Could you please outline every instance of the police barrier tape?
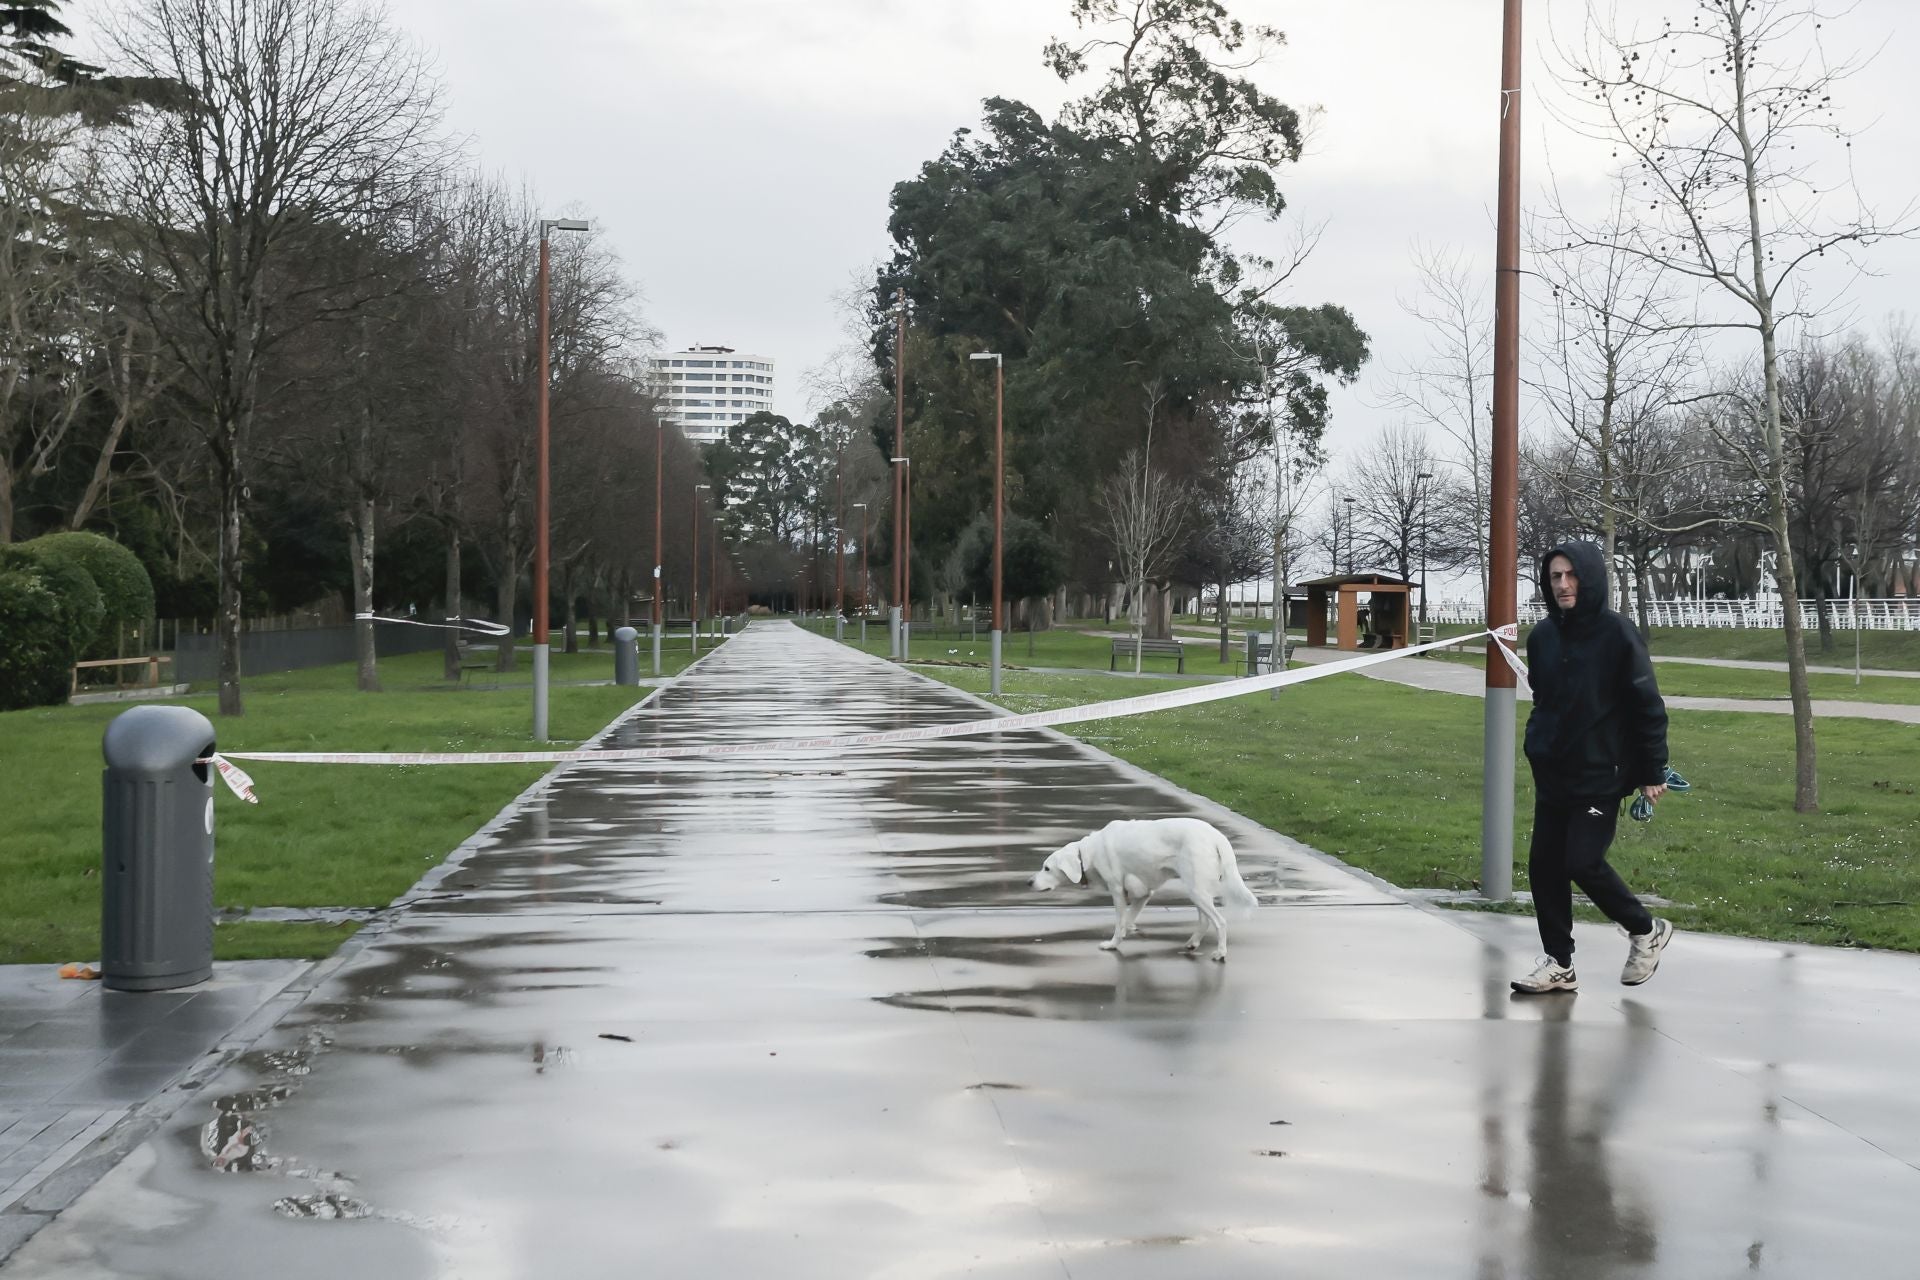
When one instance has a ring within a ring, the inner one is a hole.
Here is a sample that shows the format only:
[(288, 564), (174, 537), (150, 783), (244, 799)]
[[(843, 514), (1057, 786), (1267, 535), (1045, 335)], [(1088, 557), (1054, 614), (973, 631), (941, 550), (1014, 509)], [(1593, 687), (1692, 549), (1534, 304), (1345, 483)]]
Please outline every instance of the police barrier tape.
[(971, 736), (1093, 721), (1194, 706), (1352, 672), (1413, 655), (1492, 637), (1498, 650), (1524, 679), (1525, 667), (1511, 649), (1518, 628), (1509, 626), (1334, 662), (1126, 698), (1040, 712), (894, 730), (832, 736), (660, 747), (546, 751), (454, 753), (450, 752), (217, 752), (208, 758), (235, 795), (256, 804), (251, 777), (231, 761), (347, 765), (389, 765), (560, 764), (724, 757), (852, 748)]
[(365, 612), (357, 612), (353, 615), (356, 621), (366, 620), (381, 623), (400, 624), (459, 631), (471, 631), (482, 635), (500, 637), (512, 634), (512, 629), (506, 625), (480, 619), (466, 619), (459, 616), (449, 616), (442, 623), (414, 618), (391, 617)]

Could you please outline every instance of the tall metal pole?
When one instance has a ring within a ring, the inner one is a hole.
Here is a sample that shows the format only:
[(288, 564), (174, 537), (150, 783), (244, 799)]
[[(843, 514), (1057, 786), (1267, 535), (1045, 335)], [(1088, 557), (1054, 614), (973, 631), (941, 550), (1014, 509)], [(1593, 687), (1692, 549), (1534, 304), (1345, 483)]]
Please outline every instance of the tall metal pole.
[(700, 614), (698, 584), (698, 532), (699, 512), (698, 493), (712, 488), (708, 483), (694, 486), (690, 515), (691, 539), (690, 558), (690, 656), (697, 656), (698, 650)]
[(663, 618), (662, 604), (663, 578), (663, 539), (662, 535), (664, 418), (656, 418), (656, 461), (655, 552), (653, 569), (652, 652), (652, 671), (655, 678), (661, 677), (662, 669), (661, 657)]
[[(1001, 691), (1001, 658), (1004, 628), (1002, 562), (1003, 558), (1004, 460), (1003, 437), (1003, 401), (1004, 379), (1003, 361), (1000, 355), (995, 354), (996, 384), (993, 582), (990, 691), (997, 696)], [(1030, 616), (1028, 629), (1031, 636), (1032, 620)]]
[(902, 489), (904, 501), (902, 576), (902, 599), (903, 611), (900, 630), (901, 656), (904, 661), (910, 656), (911, 620), (911, 480), (910, 459), (902, 456), (901, 463)]
[(860, 642), (863, 648), (866, 642), (867, 617), (869, 610), (869, 577), (867, 553), (869, 526), (869, 503), (860, 503), (854, 505), (862, 511), (862, 526), (860, 542), (860, 605), (861, 623)]
[(834, 526), (835, 550), (835, 587), (834, 598), (835, 640), (844, 639), (844, 569), (845, 565), (844, 546), (844, 498), (841, 450), (836, 442), (836, 512)]
[(533, 740), (541, 742), (548, 741), (549, 677), (549, 623), (548, 610), (550, 541), (549, 408), (549, 221), (540, 221), (538, 268), (538, 361), (537, 430), (536, 543), (532, 590), (533, 702)]
[(896, 289), (896, 357), (894, 370), (896, 409), (896, 433), (894, 457), (893, 529), (894, 533), (892, 605), (890, 615), (890, 658), (902, 658), (901, 605), (904, 594), (904, 509), (906, 486), (904, 468), (904, 332), (905, 306), (904, 289)]
[[(1517, 507), (1520, 265), (1519, 232), (1520, 215), (1521, 0), (1504, 0), (1501, 72), (1491, 491), (1487, 623), (1493, 628), (1517, 623)], [(1489, 639), (1486, 652), (1481, 895), (1502, 902), (1512, 895), (1516, 687), (1514, 672)]]
[[(712, 528), (710, 533), (709, 576), (709, 590), (710, 612), (717, 612), (712, 606), (718, 602), (717, 552), (720, 518), (717, 514), (711, 517)], [(718, 629), (717, 625), (714, 629), (717, 635)]]

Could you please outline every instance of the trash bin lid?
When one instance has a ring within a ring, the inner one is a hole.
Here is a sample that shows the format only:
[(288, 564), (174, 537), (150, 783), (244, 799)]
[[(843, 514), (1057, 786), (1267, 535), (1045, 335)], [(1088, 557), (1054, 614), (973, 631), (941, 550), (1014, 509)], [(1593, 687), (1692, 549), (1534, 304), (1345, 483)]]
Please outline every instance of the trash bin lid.
[(212, 748), (216, 738), (213, 724), (201, 713), (185, 706), (149, 705), (131, 708), (110, 721), (103, 737), (102, 754), (110, 767), (159, 772), (190, 766)]

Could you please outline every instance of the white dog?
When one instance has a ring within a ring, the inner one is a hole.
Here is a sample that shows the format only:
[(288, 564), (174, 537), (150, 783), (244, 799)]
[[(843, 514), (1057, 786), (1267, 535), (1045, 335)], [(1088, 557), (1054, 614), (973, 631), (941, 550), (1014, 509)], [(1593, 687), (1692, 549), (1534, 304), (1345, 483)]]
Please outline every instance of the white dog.
[(1210, 923), (1218, 941), (1211, 959), (1225, 961), (1226, 921), (1214, 898), (1221, 894), (1236, 908), (1253, 909), (1259, 902), (1242, 880), (1230, 841), (1212, 825), (1193, 817), (1150, 820), (1118, 820), (1051, 853), (1031, 882), (1034, 889), (1044, 891), (1066, 883), (1108, 889), (1118, 918), (1112, 939), (1100, 944), (1102, 950), (1117, 950), (1124, 937), (1137, 931), (1135, 920), (1153, 892), (1177, 878), (1200, 913), (1195, 932), (1186, 944), (1186, 951), (1197, 950)]

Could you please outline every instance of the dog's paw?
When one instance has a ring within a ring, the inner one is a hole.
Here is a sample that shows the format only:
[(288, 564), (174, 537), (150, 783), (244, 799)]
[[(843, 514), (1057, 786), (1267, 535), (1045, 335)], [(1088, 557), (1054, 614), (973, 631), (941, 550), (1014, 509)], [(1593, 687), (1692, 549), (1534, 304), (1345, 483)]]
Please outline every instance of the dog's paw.
[(1111, 939), (1099, 944), (1099, 949), (1103, 951), (1117, 951), (1120, 945), (1119, 941)]
[(1222, 950), (1211, 953), (1211, 960), (1217, 963), (1225, 963), (1227, 957), (1225, 952)]
[(1185, 952), (1190, 953), (1197, 952), (1200, 946), (1200, 939), (1196, 936), (1188, 940), (1181, 949)]

